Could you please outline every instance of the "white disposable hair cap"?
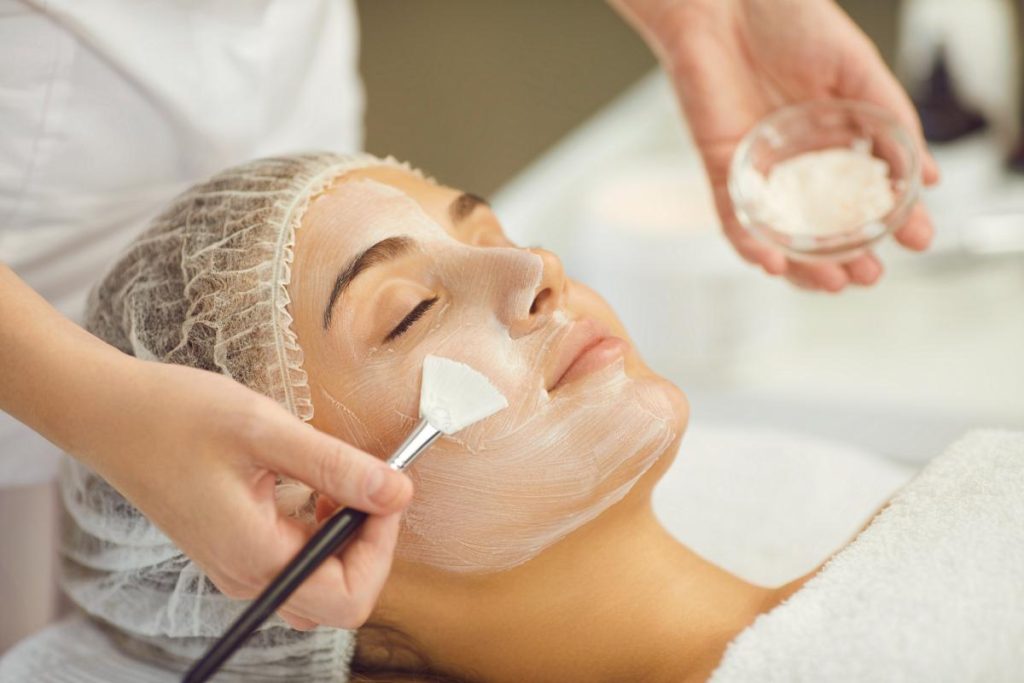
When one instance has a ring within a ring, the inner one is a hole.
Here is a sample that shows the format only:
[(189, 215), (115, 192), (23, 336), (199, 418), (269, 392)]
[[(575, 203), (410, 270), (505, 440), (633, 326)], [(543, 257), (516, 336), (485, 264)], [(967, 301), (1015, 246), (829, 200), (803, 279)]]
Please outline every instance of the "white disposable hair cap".
[[(95, 335), (134, 357), (217, 371), (277, 401), (302, 420), (310, 420), (313, 410), (301, 349), (292, 328), (288, 292), (296, 232), (311, 200), (348, 171), (384, 165), (416, 172), (405, 164), (368, 155), (307, 154), (258, 160), (225, 171), (183, 193), (128, 247), (90, 297), (86, 326)], [(169, 539), (101, 477), (71, 458), (65, 458), (62, 471), (62, 498), (68, 517), (62, 541), (62, 587), (81, 608), (106, 624), (125, 646), (180, 670), (199, 657), (245, 608), (245, 603), (227, 598)], [(308, 632), (294, 631), (276, 616), (269, 620), (229, 662), (224, 671), (247, 680), (278, 679), (320, 681), (346, 681), (355, 641), (352, 632), (322, 627)]]

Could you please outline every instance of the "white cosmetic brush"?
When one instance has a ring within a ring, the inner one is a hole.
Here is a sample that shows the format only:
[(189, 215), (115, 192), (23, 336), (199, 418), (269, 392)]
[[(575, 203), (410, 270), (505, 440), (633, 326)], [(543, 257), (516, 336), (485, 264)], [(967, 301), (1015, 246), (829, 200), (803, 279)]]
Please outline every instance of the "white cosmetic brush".
[[(400, 471), (405, 470), (431, 445), (443, 434), (451, 435), (507, 407), (507, 400), (485, 375), (462, 363), (438, 356), (427, 356), (423, 365), (419, 413), (421, 419), (410, 435), (387, 460), (388, 466)], [(183, 678), (184, 683), (196, 683), (208, 680), (263, 622), (273, 614), (316, 568), (345, 545), (369, 516), (364, 512), (348, 508), (343, 508), (330, 517), (296, 556)]]

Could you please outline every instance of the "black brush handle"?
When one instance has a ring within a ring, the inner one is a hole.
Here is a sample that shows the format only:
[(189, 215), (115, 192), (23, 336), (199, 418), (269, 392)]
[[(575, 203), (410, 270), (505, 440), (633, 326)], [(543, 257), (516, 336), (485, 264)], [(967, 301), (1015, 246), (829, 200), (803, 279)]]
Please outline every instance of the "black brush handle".
[(269, 618), (318, 567), (347, 543), (368, 517), (367, 513), (349, 508), (343, 508), (332, 516), (311, 538), (300, 551), (245, 611), (236, 620), (228, 630), (184, 676), (183, 683), (201, 683), (208, 680), (265, 620)]

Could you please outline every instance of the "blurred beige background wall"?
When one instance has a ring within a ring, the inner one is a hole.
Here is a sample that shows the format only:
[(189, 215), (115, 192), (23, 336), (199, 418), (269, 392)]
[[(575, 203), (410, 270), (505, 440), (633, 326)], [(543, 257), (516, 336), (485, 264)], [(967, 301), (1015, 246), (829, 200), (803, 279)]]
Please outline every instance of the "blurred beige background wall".
[[(362, 69), (368, 97), (366, 149), (377, 154), (393, 154), (421, 166), (446, 183), (488, 195), (587, 117), (656, 65), (654, 58), (638, 37), (603, 0), (358, 0), (362, 31)], [(891, 54), (896, 28), (897, 3), (889, 0), (849, 0), (841, 3), (882, 48), (884, 54)]]

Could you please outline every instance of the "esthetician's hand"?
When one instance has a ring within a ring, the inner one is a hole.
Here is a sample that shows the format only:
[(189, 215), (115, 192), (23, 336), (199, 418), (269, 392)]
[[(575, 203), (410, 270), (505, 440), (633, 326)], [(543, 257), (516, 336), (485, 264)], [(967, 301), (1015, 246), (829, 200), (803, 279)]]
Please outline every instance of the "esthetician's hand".
[[(706, 167), (725, 234), (742, 257), (773, 275), (783, 275), (800, 287), (838, 292), (850, 283), (869, 286), (878, 280), (884, 269), (872, 252), (844, 264), (826, 262), (810, 264), (790, 260), (779, 250), (763, 244), (742, 228), (735, 216), (727, 188), (728, 169), (734, 151), (743, 135), (762, 117), (781, 106), (813, 99), (832, 98), (866, 100), (888, 109), (915, 134), (924, 159), (923, 180), (927, 184), (938, 182), (938, 168), (925, 146), (918, 117), (907, 95), (883, 62), (874, 45), (832, 0), (611, 0), (616, 7), (646, 38), (673, 79), (681, 105)], [(919, 251), (928, 247), (934, 231), (925, 209), (919, 204), (895, 237), (904, 247)]]
[(133, 389), (123, 397), (116, 420), (107, 420), (107, 427), (119, 434), (89, 461), (114, 485), (166, 533), (229, 597), (254, 598), (308, 539), (315, 529), (277, 511), (275, 500), (276, 473), (296, 479), (344, 504), (372, 514), (353, 542), (318, 569), (286, 603), (280, 614), (295, 628), (311, 628), (319, 624), (349, 628), (360, 626), (368, 618), (389, 572), (397, 537), (400, 512), (411, 500), (412, 486), (409, 478), (390, 469), (384, 462), (301, 422), (275, 402), (217, 374), (179, 366), (132, 360), (120, 373), (131, 378)]
[(333, 500), (371, 514), (352, 543), (315, 572), (280, 610), (283, 617), (298, 629), (320, 624), (350, 628), (360, 626), (370, 614), (390, 570), (401, 511), (412, 498), (411, 481), (376, 458), (300, 422), (277, 403), (221, 375), (187, 367), (138, 360), (116, 350), (64, 318), (0, 262), (0, 407), (102, 475), (167, 534), (229, 597), (254, 598), (315, 531), (278, 511), (275, 501), (275, 473), (299, 480)]

